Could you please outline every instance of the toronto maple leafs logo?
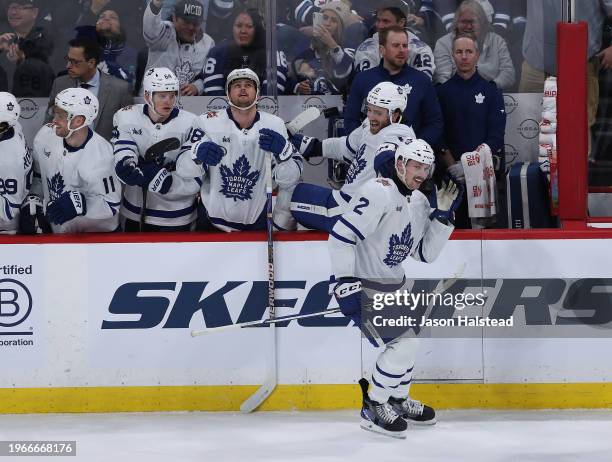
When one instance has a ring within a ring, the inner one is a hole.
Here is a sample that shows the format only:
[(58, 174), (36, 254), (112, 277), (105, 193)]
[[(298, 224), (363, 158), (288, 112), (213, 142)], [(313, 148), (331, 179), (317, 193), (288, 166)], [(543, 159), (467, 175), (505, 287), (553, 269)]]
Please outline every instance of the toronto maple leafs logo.
[(347, 171), (345, 184), (349, 184), (353, 182), (359, 174), (365, 168), (367, 163), (364, 157), (364, 153), (366, 147), (364, 143), (360, 148), (357, 153)]
[(383, 262), (390, 267), (396, 266), (399, 264), (409, 256), (414, 242), (414, 239), (411, 234), (411, 224), (408, 224), (402, 233), (401, 237), (393, 233), (389, 241), (389, 250)]
[(7, 110), (9, 111), (13, 111), (14, 107), (14, 104), (11, 102), (10, 101), (7, 105)]
[(179, 66), (175, 66), (175, 72), (178, 79), (181, 85), (183, 84), (192, 82), (195, 78), (196, 73), (193, 68), (191, 62), (187, 61), (182, 61)]
[(231, 169), (224, 165), (219, 166), (222, 178), (222, 187), (220, 191), (225, 197), (243, 201), (252, 199), (253, 188), (259, 179), (260, 173), (258, 170), (250, 171), (251, 167), (244, 153), (234, 163)]
[(63, 178), (59, 172), (47, 179), (47, 183), (49, 192), (49, 199), (52, 201), (58, 199), (64, 191), (65, 186)]
[(84, 99), (84, 103), (87, 105), (91, 104), (91, 98), (88, 96), (87, 95)]
[(483, 104), (485, 97), (482, 93), (479, 93), (475, 95), (475, 102), (478, 104)]

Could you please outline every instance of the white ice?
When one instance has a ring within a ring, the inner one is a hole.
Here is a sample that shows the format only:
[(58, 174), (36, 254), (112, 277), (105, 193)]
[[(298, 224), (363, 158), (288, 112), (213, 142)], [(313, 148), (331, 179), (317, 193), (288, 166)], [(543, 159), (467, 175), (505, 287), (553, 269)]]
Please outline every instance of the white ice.
[(77, 440), (77, 457), (1, 457), (0, 461), (105, 461), (156, 462), (160, 461), (187, 462), (191, 461), (292, 462), (306, 461), (319, 462), (470, 461), (539, 461), (562, 462), (571, 461), (612, 462), (612, 411), (530, 411), (526, 412), (472, 411), (440, 411), (438, 425), (426, 428), (411, 428), (407, 439), (399, 440), (360, 430), (357, 411), (317, 412), (261, 412), (245, 415), (234, 413), (151, 413), (0, 415), (0, 440)]

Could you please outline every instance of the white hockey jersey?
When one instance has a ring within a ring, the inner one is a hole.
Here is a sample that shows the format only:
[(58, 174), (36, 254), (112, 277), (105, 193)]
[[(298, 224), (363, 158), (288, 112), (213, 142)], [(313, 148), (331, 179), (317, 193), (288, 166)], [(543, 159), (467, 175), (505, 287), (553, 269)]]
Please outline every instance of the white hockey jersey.
[[(164, 123), (153, 123), (148, 115), (148, 104), (138, 104), (121, 109), (115, 113), (113, 122), (114, 130), (112, 141), (114, 149), (115, 165), (128, 156), (138, 163), (138, 157), (143, 158), (148, 148), (159, 141), (171, 138), (177, 138), (182, 146), (187, 140), (196, 116), (189, 112), (175, 108)], [(166, 194), (154, 193), (150, 191), (147, 194), (146, 223), (161, 226), (182, 226), (190, 224), (195, 220), (197, 212), (196, 197), (201, 185), (192, 178), (186, 179), (177, 175), (175, 169), (176, 158), (182, 150), (177, 149), (164, 154), (164, 164), (172, 176), (172, 186)], [(141, 187), (125, 185), (121, 209), (121, 215), (133, 221), (139, 221), (143, 196)]]
[(401, 194), (393, 181), (385, 178), (378, 178), (367, 181), (356, 193), (350, 203), (347, 211), (337, 221), (328, 239), (332, 271), (336, 278), (345, 277), (356, 277), (386, 285), (402, 283), (405, 274), (401, 264), (409, 255), (419, 261), (430, 262), (436, 259), (454, 229), (453, 225), (445, 225), (438, 220), (429, 218), (431, 210), (429, 201), (425, 195), (419, 191), (413, 191), (409, 197)]
[(370, 132), (370, 123), (367, 119), (347, 136), (327, 139), (322, 142), (322, 151), (324, 157), (345, 161), (350, 164), (347, 173), (345, 182), (341, 189), (332, 191), (334, 198), (338, 204), (346, 205), (356, 191), (369, 180), (376, 177), (374, 169), (374, 159), (377, 152), (383, 143), (391, 143), (397, 145), (406, 139), (417, 137), (411, 127), (401, 124), (391, 124), (382, 129), (375, 135)]
[(74, 148), (66, 144), (63, 138), (57, 136), (50, 123), (40, 129), (35, 138), (33, 147), (34, 177), (31, 192), (42, 197), (45, 212), (48, 202), (54, 200), (67, 191), (79, 191), (85, 198), (86, 214), (75, 218), (61, 225), (52, 224), (53, 233), (92, 232), (106, 232), (115, 231), (119, 225), (119, 209), (121, 194), (121, 184), (115, 174), (112, 147), (109, 142), (88, 128), (88, 137), (81, 147)]
[(146, 68), (157, 67), (167, 67), (174, 71), (181, 85), (187, 83), (192, 83), (198, 88), (199, 94), (203, 93), (204, 85), (202, 76), (205, 66), (207, 56), (216, 43), (209, 35), (203, 33), (201, 38), (194, 43), (179, 43), (173, 24), (169, 21), (162, 21), (161, 13), (153, 14), (150, 4), (145, 10), (143, 17), (143, 35), (149, 51), (147, 64)]
[[(427, 74), (432, 80), (435, 69), (434, 55), (432, 49), (416, 35), (408, 30), (408, 65)], [(361, 43), (355, 52), (354, 67), (358, 72), (378, 66), (380, 62), (379, 41), (378, 33), (375, 33), (372, 37), (367, 39)]]
[[(272, 170), (273, 179), (279, 187), (279, 194), (274, 211), (275, 223), (278, 213), (289, 216), (289, 197), (281, 197), (289, 194), (301, 176), (303, 161), (289, 140), (283, 120), (274, 115), (258, 111), (253, 126), (242, 130), (233, 119), (229, 108), (224, 111), (212, 111), (202, 115), (196, 119), (189, 144), (185, 145), (181, 154), (177, 161), (177, 173), (186, 178), (202, 180), (201, 198), (210, 220), (216, 227), (225, 231), (242, 230), (255, 223), (264, 211), (267, 197), (265, 171), (266, 156), (271, 154), (259, 148), (260, 129), (267, 128), (282, 134), (293, 153), (291, 158), (279, 164), (273, 161)], [(192, 149), (199, 140), (211, 141), (221, 146), (226, 152), (219, 164), (211, 167), (196, 164), (192, 157)]]
[(20, 124), (16, 123), (14, 127), (8, 130), (0, 139), (0, 234), (16, 234), (18, 227), (18, 219), (21, 205), (30, 188), (32, 171), (32, 158), (31, 153), (26, 144)]

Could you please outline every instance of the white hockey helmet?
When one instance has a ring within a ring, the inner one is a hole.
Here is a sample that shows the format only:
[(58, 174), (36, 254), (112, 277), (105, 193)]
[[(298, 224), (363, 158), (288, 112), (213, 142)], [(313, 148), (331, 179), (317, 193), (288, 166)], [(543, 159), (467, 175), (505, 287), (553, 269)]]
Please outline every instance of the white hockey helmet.
[(14, 95), (10, 93), (6, 92), (0, 92), (0, 123), (4, 123), (8, 124), (8, 127), (13, 127), (17, 122), (20, 116), (21, 109), (19, 104)]
[(389, 113), (389, 119), (390, 123), (393, 123), (393, 113), (398, 109), (402, 114), (405, 109), (407, 104), (407, 95), (405, 91), (401, 86), (386, 81), (378, 84), (367, 94), (367, 103), (380, 107), (386, 108)]
[[(227, 77), (225, 86), (225, 90), (229, 105), (237, 109), (243, 110), (247, 110), (254, 106), (257, 102), (259, 98), (260, 88), (260, 82), (259, 78), (256, 73), (252, 70), (248, 68), (238, 68), (230, 72)], [(241, 108), (234, 105), (231, 101), (229, 95), (229, 91), (231, 86), (233, 82), (240, 79), (247, 79), (253, 81), (256, 87), (256, 94), (254, 102), (250, 106), (246, 108)]]
[(395, 164), (399, 160), (406, 164), (407, 164), (408, 160), (413, 160), (421, 163), (430, 166), (428, 179), (433, 175), (435, 158), (434, 151), (427, 142), (421, 139), (414, 139), (408, 138), (404, 142), (400, 143), (395, 152)]
[(179, 81), (173, 71), (166, 67), (158, 67), (156, 68), (150, 68), (147, 70), (143, 79), (143, 90), (151, 95), (155, 92), (170, 91), (178, 92), (180, 87)]
[(58, 93), (55, 99), (55, 106), (67, 112), (69, 125), (73, 118), (77, 116), (83, 116), (85, 120), (84, 126), (88, 126), (92, 124), (98, 115), (99, 107), (99, 103), (97, 97), (88, 90), (81, 88), (69, 88)]

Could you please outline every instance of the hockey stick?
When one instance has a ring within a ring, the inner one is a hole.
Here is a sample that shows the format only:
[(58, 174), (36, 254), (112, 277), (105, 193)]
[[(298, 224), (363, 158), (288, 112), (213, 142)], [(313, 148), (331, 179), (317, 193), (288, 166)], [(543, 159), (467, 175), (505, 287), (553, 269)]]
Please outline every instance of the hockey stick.
[[(144, 163), (152, 162), (163, 163), (163, 157), (166, 152), (180, 148), (181, 143), (179, 139), (175, 137), (171, 137), (160, 141), (150, 146), (145, 153), (144, 158)], [(148, 184), (142, 187), (142, 205), (140, 213), (139, 226), (140, 233), (144, 230), (144, 226), (146, 217), (146, 209), (148, 188)]]
[(319, 109), (315, 107), (309, 107), (294, 118), (290, 121), (285, 124), (287, 130), (290, 136), (294, 135), (319, 117), (321, 113)]
[[(268, 308), (269, 318), (273, 320), (276, 316), (275, 309), (274, 276), (274, 252), (273, 229), (272, 198), (272, 154), (268, 152), (266, 155), (266, 181), (267, 211), (266, 215), (267, 221), (267, 242), (268, 264)], [(275, 323), (270, 323), (269, 330), (269, 353), (267, 356), (268, 361), (267, 376), (264, 382), (256, 392), (243, 403), (240, 408), (241, 412), (245, 413), (249, 413), (253, 411), (258, 407), (268, 398), (275, 388), (277, 384), (277, 361), (276, 332)]]
[[(250, 321), (222, 326), (208, 328), (200, 330), (195, 330), (191, 332), (191, 336), (194, 337), (242, 328), (259, 327), (288, 321), (329, 315), (330, 314), (335, 314), (340, 312), (340, 308), (332, 308), (311, 313), (290, 315), (283, 316), (261, 320)], [(433, 295), (442, 294), (452, 287), (457, 280), (462, 275), (465, 268), (464, 262), (451, 277), (440, 281), (434, 292), (432, 292)], [(433, 303), (427, 306), (426, 315), (433, 307)]]

